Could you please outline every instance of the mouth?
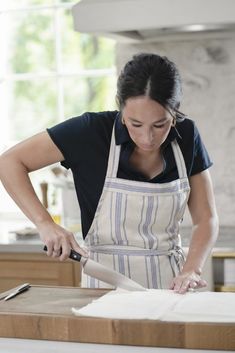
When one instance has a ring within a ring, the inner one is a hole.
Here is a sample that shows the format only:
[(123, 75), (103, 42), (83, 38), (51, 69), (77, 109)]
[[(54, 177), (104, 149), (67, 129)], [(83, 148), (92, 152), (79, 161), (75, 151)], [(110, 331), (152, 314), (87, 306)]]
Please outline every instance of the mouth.
[(138, 146), (142, 149), (147, 150), (152, 150), (154, 147), (154, 145), (147, 145), (141, 144)]

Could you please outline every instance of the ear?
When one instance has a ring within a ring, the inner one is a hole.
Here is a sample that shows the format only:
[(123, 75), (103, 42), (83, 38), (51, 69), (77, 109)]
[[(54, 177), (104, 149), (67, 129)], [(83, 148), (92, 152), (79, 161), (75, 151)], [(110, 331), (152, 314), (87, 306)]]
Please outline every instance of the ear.
[(176, 125), (176, 117), (174, 116), (172, 120), (172, 126), (175, 127)]

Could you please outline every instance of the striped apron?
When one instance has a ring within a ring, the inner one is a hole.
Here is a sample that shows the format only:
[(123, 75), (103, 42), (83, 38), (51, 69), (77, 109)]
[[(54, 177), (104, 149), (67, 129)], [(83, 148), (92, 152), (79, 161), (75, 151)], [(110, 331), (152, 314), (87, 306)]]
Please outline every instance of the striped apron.
[[(85, 240), (85, 245), (89, 250), (90, 258), (127, 276), (147, 288), (169, 288), (171, 281), (181, 269), (185, 259), (181, 246), (179, 227), (187, 204), (190, 188), (183, 156), (176, 139), (170, 143), (172, 147), (178, 171), (179, 179), (164, 184), (134, 181), (118, 178), (117, 173), (121, 146), (115, 143), (114, 129), (113, 129), (106, 176), (103, 189), (92, 224)], [(82, 273), (82, 287), (97, 288), (112, 288), (107, 284)]]

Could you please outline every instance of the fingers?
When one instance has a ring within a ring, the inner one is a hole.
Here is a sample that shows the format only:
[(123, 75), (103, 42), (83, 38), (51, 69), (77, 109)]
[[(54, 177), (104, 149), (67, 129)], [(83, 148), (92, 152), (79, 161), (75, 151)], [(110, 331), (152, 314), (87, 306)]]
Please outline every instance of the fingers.
[(60, 244), (57, 242), (55, 242), (53, 247), (52, 254), (53, 257), (57, 257), (60, 256), (61, 252)]
[(67, 239), (62, 239), (60, 248), (60, 252), (58, 256), (61, 261), (65, 261), (69, 256), (71, 251), (71, 246), (69, 242), (67, 241), (65, 240)]
[(198, 287), (198, 283), (195, 281), (191, 281), (189, 284), (189, 288), (193, 289), (197, 287)]
[(84, 247), (79, 246), (74, 237), (74, 235), (71, 239), (71, 245), (72, 249), (73, 249), (83, 256), (86, 257), (90, 256), (89, 255), (87, 251)]
[(188, 291), (193, 291), (194, 289), (198, 289), (207, 286), (207, 282), (205, 280), (201, 279), (199, 275), (194, 272), (190, 272), (192, 273), (181, 274), (174, 278), (170, 287), (170, 289), (174, 290), (174, 292), (181, 294), (183, 294), (187, 292)]
[(54, 245), (53, 241), (48, 241), (46, 242), (47, 250), (47, 256), (50, 256), (48, 257), (52, 256), (54, 247)]
[(62, 227), (56, 224), (51, 225), (47, 226), (40, 229), (40, 235), (42, 240), (47, 247), (47, 255), (54, 258), (58, 258), (62, 261), (66, 260), (69, 256), (72, 248), (73, 249), (83, 256), (88, 257), (87, 251), (79, 246), (72, 232), (68, 231)]
[(206, 287), (207, 286), (207, 282), (205, 280), (201, 279), (198, 283), (197, 287), (200, 288)]
[(180, 294), (183, 294), (187, 292), (189, 288), (190, 281), (188, 280), (186, 281), (180, 282), (180, 281), (176, 283), (174, 287), (174, 291)]

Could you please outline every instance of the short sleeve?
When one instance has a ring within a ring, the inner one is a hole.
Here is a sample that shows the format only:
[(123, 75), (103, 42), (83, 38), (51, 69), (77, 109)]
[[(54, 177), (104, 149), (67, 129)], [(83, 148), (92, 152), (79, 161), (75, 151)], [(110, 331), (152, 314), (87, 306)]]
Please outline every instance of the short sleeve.
[(88, 118), (86, 114), (69, 119), (52, 127), (47, 129), (47, 131), (52, 140), (64, 156), (64, 159), (61, 163), (64, 167), (68, 169), (73, 167), (77, 165), (80, 161), (83, 155), (85, 139), (87, 140), (89, 134), (87, 134), (88, 126)]
[(82, 166), (87, 170), (88, 166), (100, 165), (106, 158), (108, 155), (113, 125), (117, 115), (117, 111), (106, 111), (102, 112), (87, 112), (80, 116), (69, 119), (46, 130), (47, 131), (52, 140), (64, 156), (64, 160), (60, 164), (68, 169), (74, 170), (81, 170)]
[(213, 164), (210, 158), (206, 148), (202, 140), (199, 132), (195, 124), (194, 125), (194, 144), (193, 159), (192, 168), (190, 174), (191, 176), (199, 173), (207, 169)]

